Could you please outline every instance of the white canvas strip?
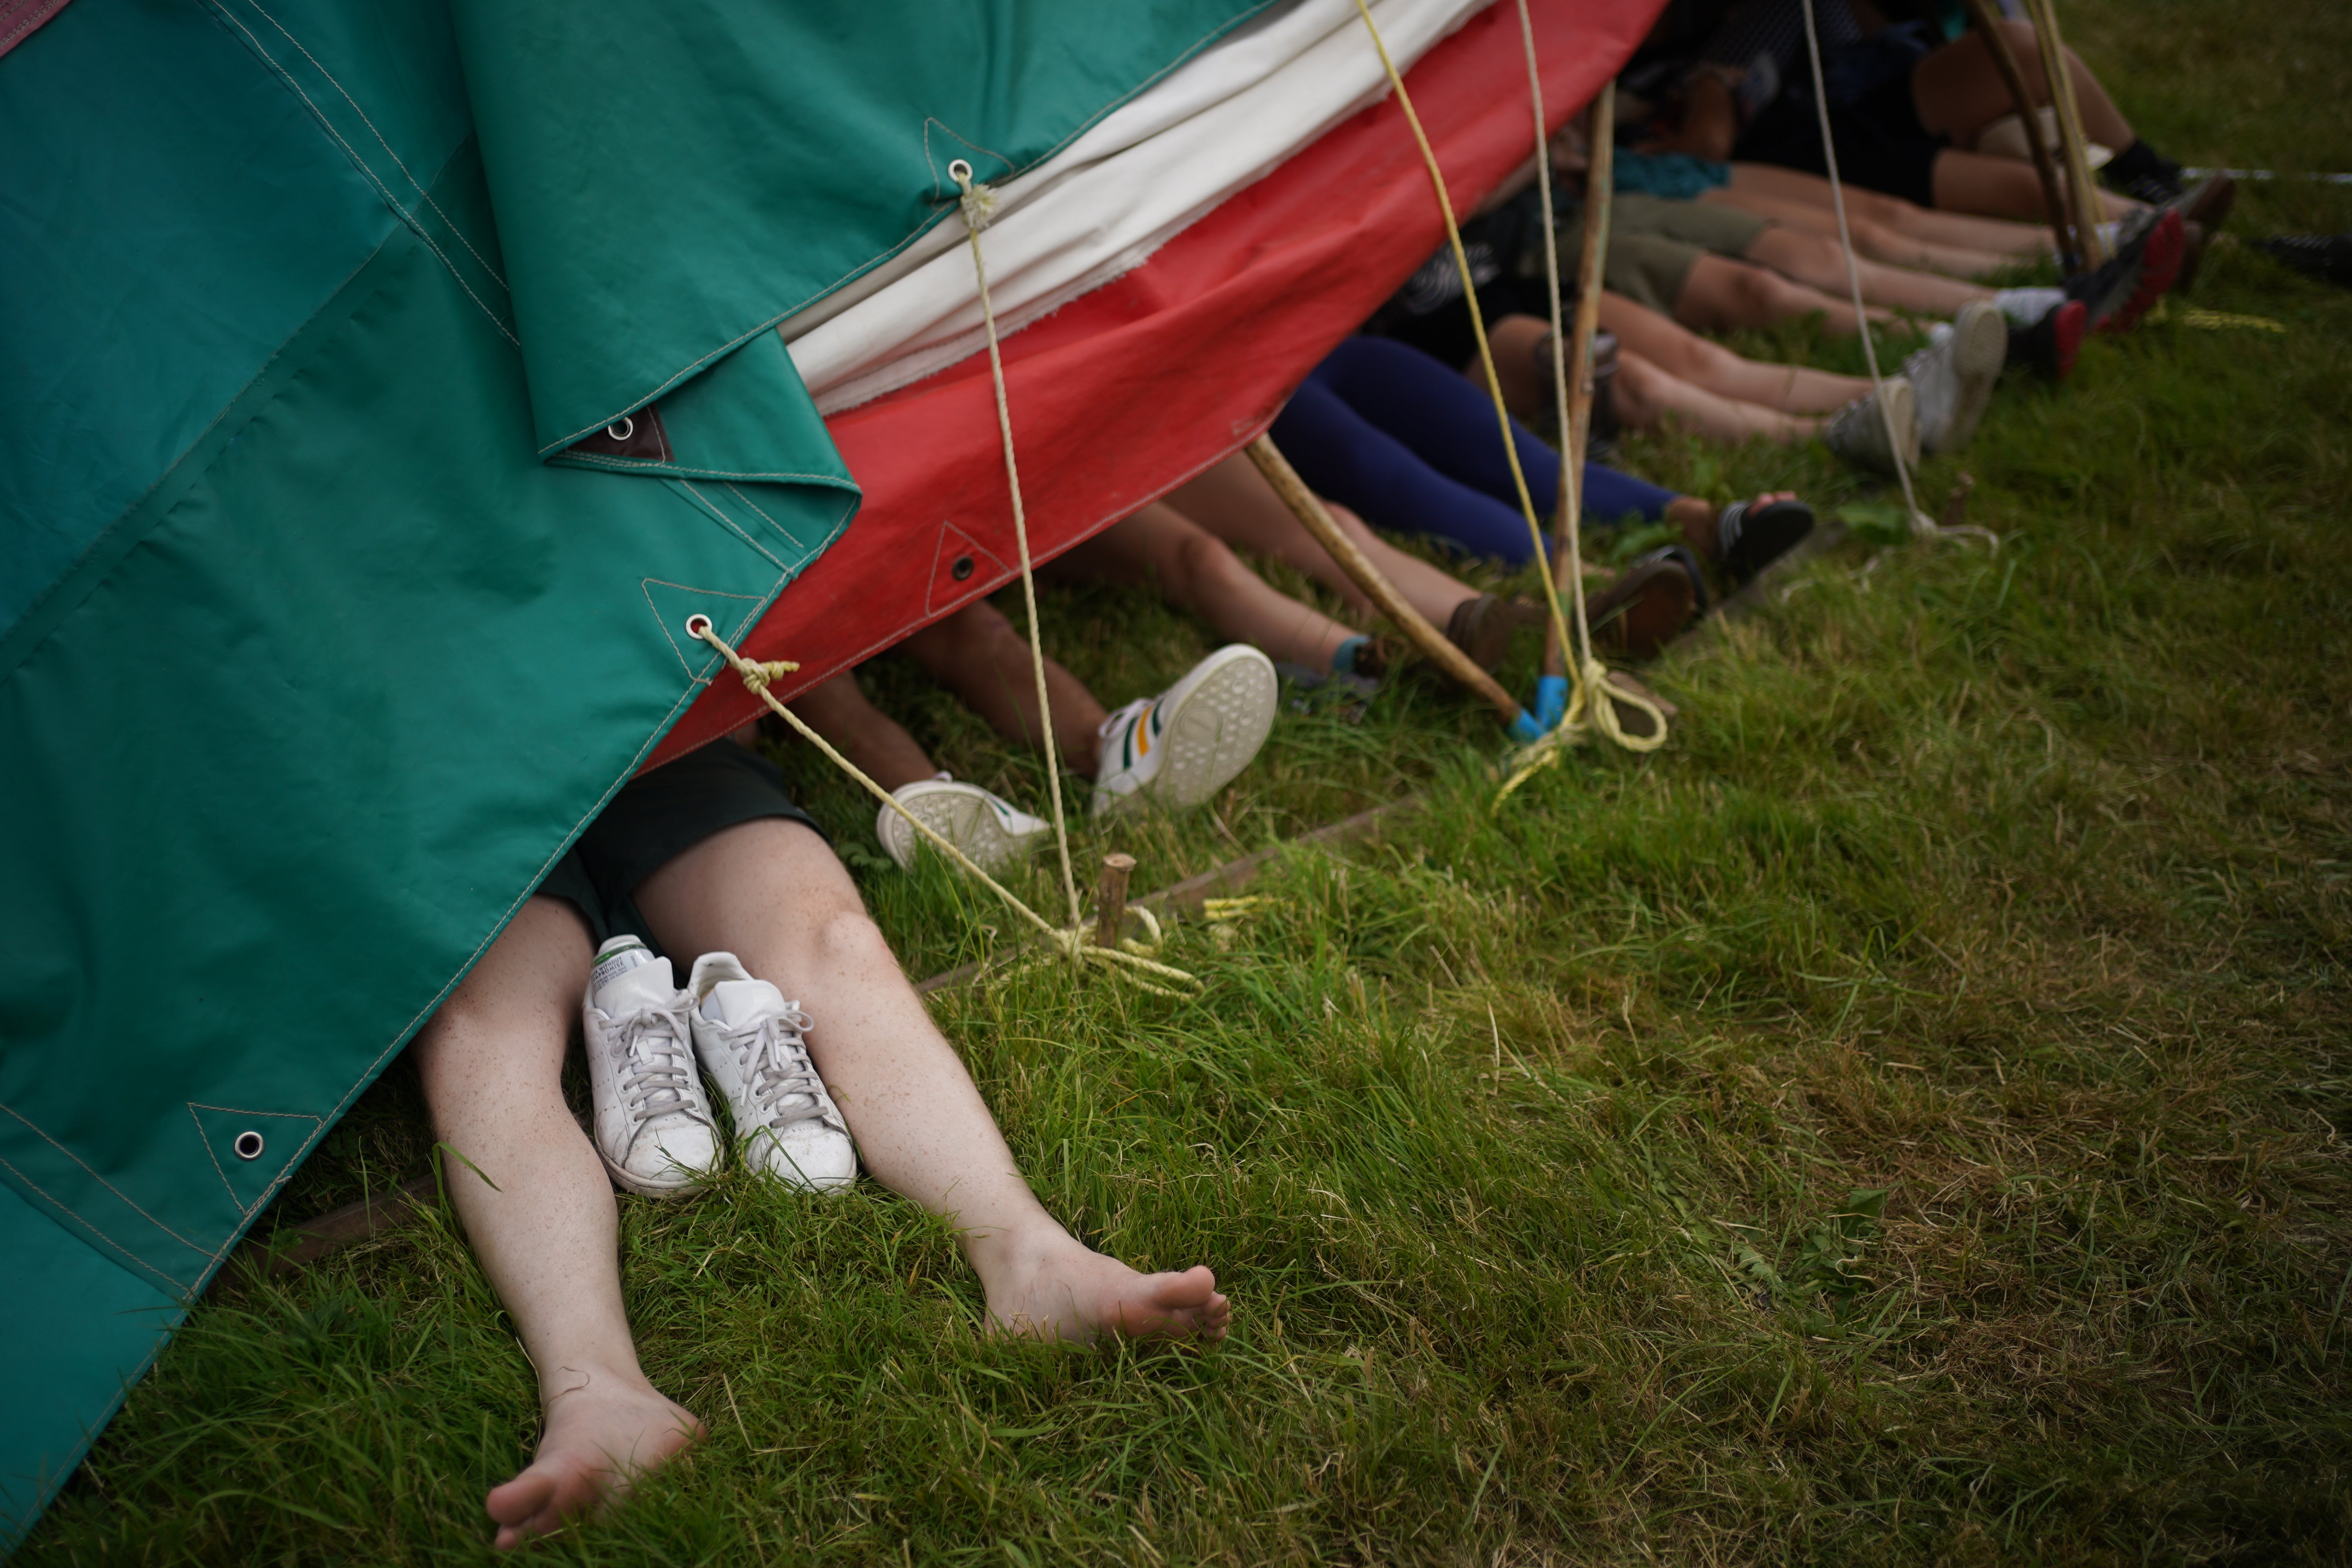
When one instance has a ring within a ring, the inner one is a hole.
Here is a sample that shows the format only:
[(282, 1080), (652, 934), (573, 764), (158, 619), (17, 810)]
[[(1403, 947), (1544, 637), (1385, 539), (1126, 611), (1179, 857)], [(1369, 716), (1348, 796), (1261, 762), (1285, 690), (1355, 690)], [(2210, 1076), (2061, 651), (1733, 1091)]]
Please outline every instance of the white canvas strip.
[[(1008, 333), (1136, 268), (1177, 234), (1343, 119), (1385, 94), (1388, 83), (1352, 0), (1296, 0), (1250, 22), (1124, 105), (1045, 164), (997, 188), (1000, 201), (987, 232), (988, 265), (1000, 331)], [(912, 383), (978, 351), (984, 342), (981, 307), (958, 224), (940, 224), (893, 260), (778, 327), (821, 412), (839, 412)], [(1419, 58), (1489, 0), (1375, 0), (1371, 9), (1400, 68)]]

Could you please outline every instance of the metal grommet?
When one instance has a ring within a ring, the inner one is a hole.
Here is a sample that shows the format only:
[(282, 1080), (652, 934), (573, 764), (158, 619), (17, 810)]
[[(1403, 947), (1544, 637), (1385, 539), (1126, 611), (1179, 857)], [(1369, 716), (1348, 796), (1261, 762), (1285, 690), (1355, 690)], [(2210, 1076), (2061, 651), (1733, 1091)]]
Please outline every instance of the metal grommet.
[(963, 180), (971, 178), (973, 174), (972, 165), (967, 161), (960, 158), (951, 162), (948, 167), (948, 173), (950, 180), (961, 184)]
[(957, 557), (951, 564), (950, 571), (952, 578), (959, 583), (967, 580), (974, 574), (976, 564), (973, 558), (969, 554)]
[(265, 1142), (263, 1136), (257, 1131), (247, 1130), (238, 1133), (233, 1142), (232, 1148), (237, 1157), (246, 1161), (257, 1160), (264, 1152)]
[(606, 426), (605, 435), (616, 443), (624, 443), (631, 439), (635, 433), (634, 416), (625, 416)]
[(685, 623), (685, 630), (689, 637), (699, 640), (712, 626), (713, 623), (707, 616), (698, 613), (688, 617)]

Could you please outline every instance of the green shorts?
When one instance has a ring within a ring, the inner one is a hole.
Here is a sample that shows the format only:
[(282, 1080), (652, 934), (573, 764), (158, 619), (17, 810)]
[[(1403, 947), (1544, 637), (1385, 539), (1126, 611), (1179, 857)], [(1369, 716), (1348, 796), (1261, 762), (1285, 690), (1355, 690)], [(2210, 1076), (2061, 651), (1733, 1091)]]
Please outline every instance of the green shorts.
[(658, 955), (661, 952), (633, 897), (639, 884), (678, 855), (730, 826), (771, 816), (797, 821), (820, 833), (824, 830), (790, 797), (781, 771), (771, 762), (724, 738), (629, 781), (611, 800), (536, 890), (542, 895), (564, 900), (577, 908), (598, 946), (617, 934), (637, 935)]
[[(1604, 276), (1605, 287), (1664, 314), (1672, 315), (1699, 256), (1711, 253), (1740, 260), (1771, 222), (1737, 208), (1700, 201), (1664, 199), (1634, 193), (1618, 193), (1613, 199)], [(1559, 253), (1564, 271), (1580, 253), (1582, 218), (1581, 212), (1559, 226)]]

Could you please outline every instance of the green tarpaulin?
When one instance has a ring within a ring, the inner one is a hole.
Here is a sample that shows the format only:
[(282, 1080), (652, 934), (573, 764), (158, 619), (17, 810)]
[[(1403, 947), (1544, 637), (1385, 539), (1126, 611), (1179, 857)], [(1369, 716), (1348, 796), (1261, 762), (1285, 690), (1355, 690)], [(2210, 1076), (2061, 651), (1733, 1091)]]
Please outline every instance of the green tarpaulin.
[(469, 965), (576, 833), (710, 678), (715, 660), (680, 629), (696, 610), (738, 634), (849, 523), (857, 495), (772, 326), (940, 221), (952, 157), (989, 177), (1030, 165), (1255, 7), (1228, 0), (1104, 7), (1061, 0), (913, 5), (547, 4), (547, 0), (77, 0), (0, 60), (0, 1246), (15, 1323), (0, 1357), (0, 1543), (27, 1525), (260, 1206)]

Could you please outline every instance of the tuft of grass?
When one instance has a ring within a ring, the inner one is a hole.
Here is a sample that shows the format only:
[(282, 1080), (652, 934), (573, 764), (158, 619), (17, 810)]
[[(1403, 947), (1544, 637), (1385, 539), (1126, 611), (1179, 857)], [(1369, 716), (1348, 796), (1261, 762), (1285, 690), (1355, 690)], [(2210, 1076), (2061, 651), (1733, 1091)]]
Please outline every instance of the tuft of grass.
[[(1170, 938), (1207, 993), (1175, 1002), (1038, 967), (934, 1000), (1044, 1200), (1088, 1242), (1149, 1268), (1212, 1262), (1237, 1301), (1234, 1338), (1215, 1354), (992, 1341), (947, 1227), (869, 1185), (823, 1202), (736, 1180), (686, 1205), (622, 1199), (624, 1287), (651, 1376), (704, 1418), (709, 1440), (614, 1516), (530, 1549), (543, 1562), (1084, 1562), (2315, 1563), (2352, 1550), (2352, 1226), (2343, 1128), (2352, 1112), (2352, 300), (2228, 247), (2209, 256), (2198, 303), (2286, 322), (2285, 336), (2158, 322), (2090, 346), (2063, 390), (2012, 376), (1971, 450), (1926, 466), (1930, 504), (1965, 467), (2002, 546), (1835, 550), (1749, 616), (1685, 641), (1653, 671), (1685, 717), (1659, 754), (1575, 753), (1495, 814), (1493, 721), (1433, 684), (1403, 678), (1354, 717), (1328, 703), (1285, 714), (1262, 762), (1203, 813), (1079, 828), (1083, 849), (1129, 848), (1153, 886), (1406, 792), (1430, 808), (1351, 852), (1282, 856), (1254, 917)], [(448, 1216), (439, 1211), (279, 1283), (224, 1289), (202, 1305), (23, 1551), (25, 1563), (465, 1562), (490, 1556), (480, 1494), (526, 1459), (538, 1431), (530, 1369)], [(2071, 34), (2158, 146), (2187, 158), (2352, 168), (2352, 130), (2313, 110), (2352, 52), (2342, 10), (2082, 0)], [(882, 869), (865, 801), (792, 752), (786, 759), (917, 974), (1003, 946), (1012, 927), (944, 869)], [(1043, 609), (1055, 652), (1112, 701), (1166, 684), (1213, 641), (1144, 594), (1053, 589)], [(278, 1205), (297, 1217), (424, 1165), (415, 1084), (396, 1066)], [(1626, 466), (1708, 494), (1796, 487), (1826, 507), (1885, 500), (1814, 451), (1629, 441)], [(1027, 803), (1044, 794), (1034, 764), (893, 659), (867, 679), (951, 769)], [(2347, 226), (2352, 195), (2282, 185), (2245, 193), (2239, 231)], [(1792, 349), (1831, 365), (1854, 351), (1792, 331)]]

